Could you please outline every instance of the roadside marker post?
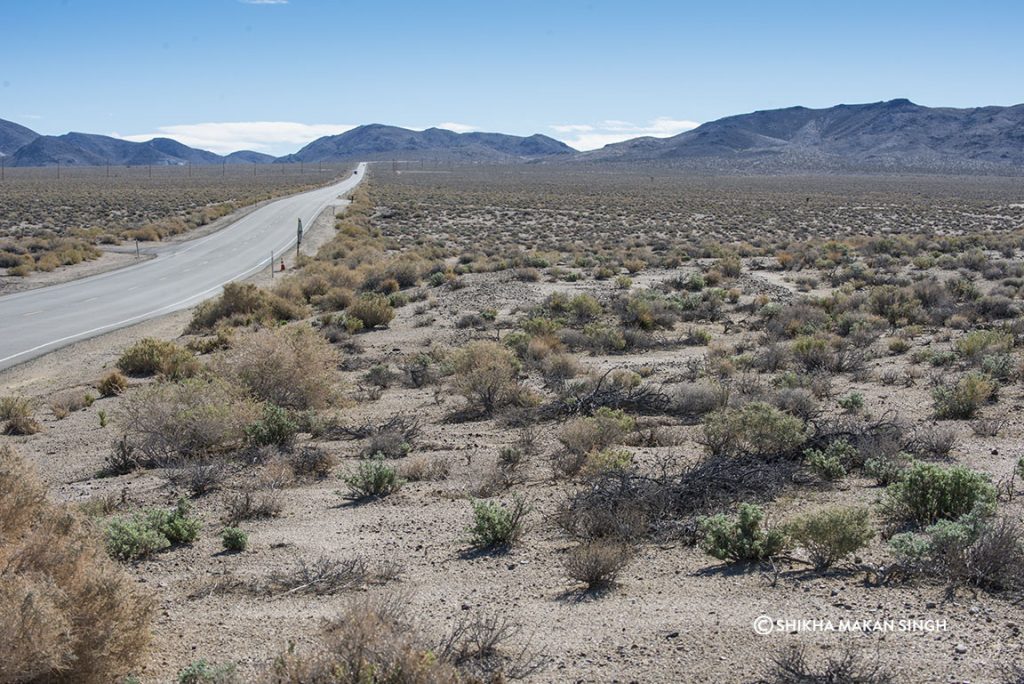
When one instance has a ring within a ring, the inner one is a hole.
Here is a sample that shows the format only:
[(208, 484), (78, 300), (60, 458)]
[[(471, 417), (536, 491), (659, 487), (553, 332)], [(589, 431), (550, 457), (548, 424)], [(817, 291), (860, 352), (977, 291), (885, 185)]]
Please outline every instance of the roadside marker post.
[(298, 262), (300, 252), (302, 236), (303, 236), (303, 231), (301, 218), (298, 219), (297, 233), (296, 256), (296, 262)]

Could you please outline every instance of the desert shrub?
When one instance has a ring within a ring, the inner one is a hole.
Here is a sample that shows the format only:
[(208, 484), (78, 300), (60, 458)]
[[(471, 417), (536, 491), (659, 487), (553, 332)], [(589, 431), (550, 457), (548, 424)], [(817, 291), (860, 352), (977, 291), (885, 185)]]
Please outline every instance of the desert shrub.
[(28, 435), (37, 433), (42, 427), (35, 418), (35, 408), (33, 403), (29, 398), (13, 396), (0, 397), (0, 419), (3, 423), (3, 433), (9, 435)]
[(786, 457), (797, 453), (806, 440), (806, 430), (803, 421), (763, 402), (752, 402), (739, 408), (723, 408), (707, 415), (703, 423), (702, 442), (711, 454), (736, 455), (744, 453), (766, 458)]
[(220, 488), (227, 477), (229, 473), (226, 463), (222, 460), (212, 460), (210, 461), (199, 461), (186, 463), (183, 467), (171, 473), (169, 480), (175, 485), (185, 487), (193, 497), (203, 496)]
[(98, 391), (102, 397), (111, 397), (120, 395), (127, 389), (128, 381), (119, 371), (112, 371), (101, 379), (97, 386)]
[(968, 333), (956, 341), (955, 347), (956, 351), (962, 358), (975, 363), (980, 362), (983, 357), (994, 354), (1010, 352), (1014, 345), (1014, 337), (1012, 333), (998, 330), (977, 330)]
[(248, 544), (248, 534), (239, 528), (235, 527), (226, 527), (221, 534), (221, 538), (223, 547), (226, 551), (236, 553), (246, 551)]
[(961, 378), (953, 385), (942, 385), (934, 389), (932, 394), (935, 417), (939, 419), (960, 419), (965, 420), (974, 418), (981, 407), (993, 399), (997, 389), (997, 384), (986, 375), (978, 373), (969, 373)]
[(844, 647), (834, 656), (827, 656), (824, 661), (816, 666), (807, 661), (806, 646), (795, 644), (781, 650), (773, 659), (772, 667), (767, 676), (759, 681), (769, 684), (892, 684), (897, 680), (877, 662), (869, 662), (860, 657), (857, 652), (848, 647)]
[(685, 383), (678, 386), (671, 395), (671, 412), (675, 415), (691, 420), (697, 419), (724, 405), (729, 394), (722, 388), (707, 384), (693, 383)]
[(435, 654), (439, 649), (416, 632), (405, 617), (406, 597), (396, 595), (381, 597), (364, 596), (352, 601), (336, 619), (328, 623), (321, 644), (313, 652), (301, 654), (292, 648), (274, 659), (258, 681), (262, 684), (374, 684), (378, 683), (411, 684), (436, 684), (460, 681), (459, 673), (451, 663)]
[(496, 410), (512, 405), (522, 405), (528, 402), (528, 396), (518, 380), (519, 365), (512, 352), (498, 343), (486, 341), (471, 342), (454, 355), (454, 372), (452, 381), (455, 390), (467, 400), (467, 411), (489, 416)]
[(832, 355), (831, 347), (828, 339), (820, 336), (801, 336), (794, 340), (790, 348), (790, 352), (795, 361), (801, 364), (804, 370), (808, 372), (814, 372), (826, 370), (829, 366)]
[(172, 342), (150, 338), (144, 338), (127, 349), (119, 356), (116, 366), (123, 372), (131, 376), (144, 376), (159, 375), (172, 380), (178, 380), (195, 376), (199, 371), (201, 366), (192, 353)]
[(247, 389), (255, 399), (272, 403), (283, 408), (300, 410), (324, 408), (329, 404), (334, 394), (334, 376), (338, 361), (336, 352), (327, 341), (304, 324), (271, 330), (265, 329), (238, 339), (231, 350), (224, 355), (215, 366), (218, 372)]
[(411, 482), (444, 480), (450, 475), (451, 463), (447, 458), (437, 457), (420, 456), (411, 458), (402, 464), (399, 475), (404, 479)]
[(191, 663), (179, 672), (176, 684), (235, 684), (241, 680), (236, 675), (236, 666), (230, 663), (222, 664), (211, 664), (202, 658)]
[(875, 536), (867, 508), (851, 508), (837, 507), (800, 517), (787, 524), (786, 533), (794, 543), (807, 551), (815, 568), (819, 570), (827, 569), (865, 547)]
[(83, 393), (79, 391), (72, 390), (58, 394), (50, 400), (51, 413), (59, 420), (66, 418), (71, 413), (79, 411), (89, 406), (95, 401), (95, 397), (88, 393)]
[(564, 562), (565, 573), (572, 579), (585, 585), (587, 590), (595, 590), (613, 585), (622, 571), (635, 555), (634, 547), (620, 541), (601, 539), (582, 543), (570, 550)]
[(933, 424), (919, 429), (915, 432), (908, 449), (918, 456), (929, 458), (947, 458), (956, 446), (958, 439), (957, 429), (947, 426)]
[(996, 491), (987, 476), (962, 466), (953, 466), (946, 468), (933, 464), (917, 462), (908, 467), (900, 479), (887, 487), (885, 506), (887, 517), (896, 522), (906, 522), (921, 526), (932, 524), (940, 520), (954, 520), (972, 511), (995, 510)]
[(188, 328), (189, 333), (203, 332), (213, 329), (219, 322), (224, 321), (230, 325), (246, 325), (257, 322), (269, 324), (279, 321), (298, 320), (304, 318), (308, 313), (308, 309), (303, 304), (290, 301), (279, 295), (259, 288), (251, 283), (227, 283), (220, 297), (205, 302), (197, 307)]
[(271, 403), (266, 403), (263, 407), (261, 418), (245, 427), (245, 431), (248, 442), (256, 446), (275, 445), (285, 447), (289, 446), (293, 443), (299, 428), (297, 423), (286, 409)]
[(139, 589), (135, 581), (107, 557), (86, 520), (69, 508), (48, 503), (44, 487), (29, 467), (8, 445), (0, 447), (0, 620), (3, 648), (0, 652), (0, 682), (79, 682), (97, 684), (120, 680), (143, 660), (150, 637), (149, 626), (155, 603)]
[(288, 454), (287, 459), (290, 468), (296, 477), (303, 478), (326, 479), (338, 461), (333, 454), (323, 449), (313, 446), (305, 446)]
[(837, 400), (837, 404), (848, 413), (856, 413), (863, 409), (864, 403), (864, 397), (859, 393), (854, 392)]
[(398, 475), (394, 467), (385, 464), (382, 460), (374, 458), (361, 462), (351, 474), (343, 477), (344, 481), (349, 488), (347, 498), (357, 501), (363, 501), (376, 498), (382, 498), (397, 492), (405, 482)]
[(274, 518), (280, 515), (283, 507), (279, 489), (275, 487), (264, 490), (257, 490), (251, 487), (247, 487), (224, 498), (226, 510), (223, 521), (229, 526), (235, 526), (242, 521)]
[(876, 483), (880, 486), (886, 487), (901, 480), (908, 467), (912, 464), (913, 460), (911, 456), (903, 451), (889, 454), (883, 454), (871, 457), (866, 460), (863, 468), (866, 475), (875, 479)]
[(507, 507), (492, 501), (472, 501), (473, 523), (468, 529), (470, 543), (475, 547), (483, 549), (498, 549), (510, 546), (518, 540), (525, 530), (525, 518), (532, 509), (522, 497), (516, 495)]
[(174, 509), (150, 509), (142, 513), (127, 517), (116, 518), (109, 523), (106, 529), (107, 552), (114, 558), (125, 561), (146, 558), (157, 552), (176, 545), (192, 543), (198, 536), (202, 522), (197, 518), (191, 516), (191, 507), (187, 500), (181, 498)]
[(772, 394), (770, 400), (773, 405), (785, 412), (805, 421), (811, 420), (819, 416), (821, 410), (817, 399), (811, 390), (801, 387), (784, 387)]
[(940, 520), (919, 533), (910, 532), (894, 535), (890, 542), (898, 564), (904, 569), (912, 573), (941, 579), (954, 585), (965, 584), (993, 591), (1018, 591), (1024, 588), (1024, 537), (1018, 522), (1005, 518), (994, 519), (988, 516), (972, 513), (960, 517), (957, 521)]
[(601, 407), (591, 417), (579, 418), (568, 421), (559, 432), (558, 439), (565, 450), (573, 454), (584, 455), (599, 451), (618, 443), (626, 434), (635, 428), (635, 420), (622, 411)]
[(346, 316), (360, 320), (364, 329), (370, 329), (380, 326), (387, 326), (394, 317), (394, 310), (388, 297), (378, 293), (363, 293), (346, 309)]
[(764, 516), (762, 509), (755, 505), (744, 503), (739, 506), (737, 516), (733, 517), (720, 514), (700, 519), (701, 545), (705, 552), (721, 560), (737, 563), (743, 563), (764, 560), (781, 553), (787, 546), (786, 534), (780, 529), (766, 529), (762, 527)]
[(231, 450), (242, 445), (246, 437), (246, 427), (256, 419), (257, 407), (224, 381), (191, 379), (178, 383), (159, 383), (143, 388), (129, 396), (124, 405), (121, 422), (124, 427), (125, 446), (152, 464), (163, 464)]
[(842, 437), (831, 442), (823, 449), (809, 449), (804, 452), (804, 460), (813, 471), (824, 479), (832, 481), (841, 479), (860, 462), (860, 456), (858, 450)]

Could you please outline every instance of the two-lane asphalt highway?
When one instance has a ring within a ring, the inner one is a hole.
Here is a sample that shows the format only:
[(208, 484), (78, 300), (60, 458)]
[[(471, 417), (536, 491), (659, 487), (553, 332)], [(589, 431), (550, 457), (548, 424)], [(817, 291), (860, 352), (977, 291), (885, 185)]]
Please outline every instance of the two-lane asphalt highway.
[(68, 344), (192, 306), (219, 293), (225, 283), (244, 278), (268, 266), (271, 253), (281, 255), (296, 243), (298, 218), (306, 228), (328, 206), (359, 183), (366, 172), (366, 164), (359, 164), (355, 174), (334, 185), (268, 203), (216, 233), (168, 248), (154, 259), (121, 269), (61, 284), (0, 297), (0, 371)]

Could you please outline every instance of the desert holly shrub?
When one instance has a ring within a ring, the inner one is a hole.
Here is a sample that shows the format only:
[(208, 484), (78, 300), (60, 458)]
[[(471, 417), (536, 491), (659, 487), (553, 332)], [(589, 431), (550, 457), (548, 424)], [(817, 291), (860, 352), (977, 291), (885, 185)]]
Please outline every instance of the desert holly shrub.
[(797, 453), (806, 440), (806, 430), (803, 421), (763, 402), (752, 402), (739, 408), (724, 408), (707, 415), (703, 423), (702, 442), (711, 454), (728, 455), (749, 454), (765, 458), (785, 457)]
[(248, 534), (244, 531), (236, 527), (227, 527), (221, 532), (221, 537), (223, 548), (227, 551), (236, 553), (245, 551), (248, 545)]
[(516, 496), (509, 505), (505, 506), (491, 501), (472, 501), (473, 523), (468, 529), (470, 543), (475, 547), (483, 549), (507, 548), (519, 540), (525, 529), (525, 519), (531, 508), (522, 497)]
[(128, 517), (117, 517), (109, 523), (106, 529), (106, 537), (107, 551), (113, 558), (125, 561), (142, 559), (150, 556), (159, 551), (181, 544), (189, 544), (197, 538), (201, 527), (201, 520), (191, 516), (191, 507), (185, 499), (181, 499), (175, 508), (169, 511), (165, 509), (153, 509)]
[(832, 566), (865, 547), (875, 535), (867, 508), (849, 508), (837, 507), (800, 517), (786, 525), (786, 532), (793, 542), (807, 551), (816, 569), (823, 570)]
[(150, 637), (149, 627), (154, 605), (151, 599), (140, 591), (135, 581), (110, 559), (84, 519), (69, 508), (48, 503), (44, 487), (24, 461), (7, 446), (0, 446), (0, 621), (3, 647), (0, 653), (0, 681), (103, 684), (121, 679), (143, 659)]
[(313, 446), (305, 446), (288, 454), (287, 461), (294, 475), (299, 478), (326, 479), (334, 467), (337, 460), (334, 455), (323, 449)]
[(363, 329), (370, 329), (380, 326), (386, 326), (395, 316), (394, 310), (388, 297), (382, 294), (366, 292), (360, 295), (346, 310), (346, 316), (359, 320), (362, 324)]
[(143, 376), (160, 375), (168, 379), (177, 380), (194, 376), (200, 371), (200, 364), (192, 353), (172, 342), (146, 337), (125, 350), (118, 359), (117, 366), (121, 371), (131, 376)]
[(980, 408), (994, 398), (997, 388), (997, 383), (986, 375), (979, 373), (969, 373), (958, 380), (955, 384), (936, 387), (932, 394), (933, 398), (935, 417), (939, 419), (969, 419), (974, 418)]
[(299, 426), (287, 410), (276, 405), (268, 403), (264, 404), (261, 418), (245, 427), (246, 437), (250, 443), (257, 446), (275, 445), (285, 447), (290, 446), (293, 442)]
[(737, 516), (733, 517), (720, 514), (700, 519), (701, 546), (709, 554), (721, 560), (739, 563), (758, 561), (766, 559), (781, 553), (787, 546), (786, 536), (782, 530), (774, 529), (766, 529), (762, 526), (764, 515), (762, 509), (755, 505), (743, 503), (739, 506)]
[(498, 343), (486, 341), (471, 342), (454, 355), (454, 373), (452, 379), (454, 389), (467, 400), (467, 411), (489, 416), (496, 410), (509, 406), (527, 404), (529, 396), (518, 380), (519, 364), (512, 352)]
[(678, 386), (671, 395), (671, 410), (673, 414), (689, 420), (695, 420), (723, 406), (728, 397), (728, 393), (722, 387), (707, 384), (693, 383), (685, 383)]
[(334, 393), (334, 383), (338, 360), (335, 350), (324, 338), (305, 325), (295, 325), (272, 330), (267, 329), (239, 338), (232, 347), (215, 365), (218, 372), (248, 390), (255, 399), (270, 402), (284, 408), (300, 410), (325, 408), (330, 402)]
[(953, 466), (946, 468), (933, 464), (916, 462), (906, 469), (900, 479), (887, 487), (885, 505), (887, 516), (895, 522), (906, 522), (922, 526), (932, 524), (940, 520), (954, 520), (973, 511), (994, 510), (997, 492), (987, 476), (962, 466)]
[(119, 371), (112, 371), (102, 378), (96, 387), (103, 397), (111, 397), (120, 395), (127, 389), (128, 381)]
[(352, 473), (343, 478), (349, 489), (347, 498), (358, 501), (376, 498), (383, 498), (398, 491), (404, 483), (397, 473), (394, 467), (388, 465), (379, 459), (373, 458), (361, 462)]
[(621, 572), (635, 555), (634, 547), (620, 541), (605, 539), (583, 542), (569, 551), (564, 563), (565, 572), (572, 579), (584, 584), (589, 591), (613, 585)]
[(125, 432), (125, 445), (150, 463), (161, 464), (228, 451), (243, 445), (246, 435), (246, 429), (257, 417), (257, 407), (228, 384), (220, 380), (191, 379), (178, 383), (159, 383), (143, 388), (129, 396), (124, 405), (121, 421)]
[(3, 424), (3, 433), (9, 435), (27, 435), (34, 434), (40, 430), (41, 426), (35, 418), (35, 408), (33, 403), (29, 398), (13, 396), (0, 397), (0, 420)]

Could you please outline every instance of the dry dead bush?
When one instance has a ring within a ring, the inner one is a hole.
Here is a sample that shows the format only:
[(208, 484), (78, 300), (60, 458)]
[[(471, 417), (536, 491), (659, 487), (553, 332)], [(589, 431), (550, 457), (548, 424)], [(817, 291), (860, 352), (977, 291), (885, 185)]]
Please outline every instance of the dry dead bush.
[(35, 417), (35, 407), (33, 402), (26, 397), (9, 396), (0, 398), (0, 419), (3, 423), (3, 433), (9, 435), (28, 435), (37, 433), (42, 429)]
[(616, 540), (601, 539), (585, 542), (569, 551), (564, 564), (566, 574), (572, 579), (584, 584), (588, 592), (613, 585), (621, 572), (635, 555), (635, 550), (632, 545)]
[(444, 480), (450, 475), (451, 463), (447, 458), (422, 455), (421, 456), (411, 457), (400, 465), (399, 470), (400, 477), (411, 482)]
[(767, 675), (759, 681), (763, 684), (889, 684), (897, 680), (877, 661), (868, 662), (859, 654), (848, 646), (843, 648), (834, 656), (829, 656), (816, 666), (808, 661), (806, 646), (792, 645), (781, 650), (773, 659), (772, 667)]
[(137, 461), (153, 465), (171, 464), (228, 451), (243, 445), (246, 436), (245, 429), (258, 417), (257, 406), (224, 381), (217, 379), (205, 380), (191, 379), (178, 383), (160, 383), (148, 386), (129, 396), (124, 405), (121, 420), (124, 431), (124, 448), (134, 454)]
[(80, 514), (46, 502), (45, 489), (25, 462), (7, 446), (0, 447), (0, 623), (3, 633), (0, 655), (0, 682), (68, 682), (107, 683), (125, 676), (140, 662), (150, 638), (149, 627), (154, 603), (137, 589), (133, 580), (106, 555), (103, 546)]
[(328, 624), (321, 644), (313, 651), (303, 654), (290, 651), (278, 657), (260, 678), (264, 684), (361, 684), (365, 682), (390, 682), (394, 684), (450, 684), (461, 680), (459, 674), (453, 665), (432, 655), (432, 645), (415, 631), (405, 616), (405, 597), (397, 594), (354, 599), (339, 617)]
[(328, 406), (334, 395), (334, 383), (338, 360), (336, 352), (327, 341), (306, 325), (270, 329), (265, 329), (249, 335), (240, 337), (215, 365), (217, 372), (248, 390), (254, 398), (272, 403), (283, 408), (299, 410), (318, 409)]

